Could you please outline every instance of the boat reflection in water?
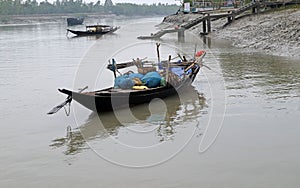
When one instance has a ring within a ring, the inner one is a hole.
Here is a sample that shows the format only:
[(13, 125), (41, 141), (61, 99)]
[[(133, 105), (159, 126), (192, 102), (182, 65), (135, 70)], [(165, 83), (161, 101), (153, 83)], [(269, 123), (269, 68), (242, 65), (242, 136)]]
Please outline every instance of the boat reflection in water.
[[(158, 142), (174, 139), (173, 136), (176, 135), (176, 128), (183, 126), (186, 122), (197, 121), (197, 118), (206, 113), (205, 109), (207, 105), (206, 100), (203, 96), (203, 94), (197, 92), (194, 87), (190, 86), (189, 85), (183, 93), (163, 99), (154, 100), (149, 104), (144, 104), (132, 107), (130, 112), (128, 109), (119, 110), (114, 112), (107, 112), (99, 114), (93, 112), (89, 117), (86, 123), (73, 130), (69, 126), (67, 129), (67, 133), (66, 137), (54, 139), (49, 147), (58, 148), (63, 148), (65, 154), (70, 155), (79, 153), (83, 150), (89, 148), (86, 142), (88, 141), (100, 139), (104, 140), (111, 136), (117, 138), (121, 129), (139, 130), (136, 132), (145, 132), (150, 130)], [(136, 139), (140, 139), (138, 136)]]

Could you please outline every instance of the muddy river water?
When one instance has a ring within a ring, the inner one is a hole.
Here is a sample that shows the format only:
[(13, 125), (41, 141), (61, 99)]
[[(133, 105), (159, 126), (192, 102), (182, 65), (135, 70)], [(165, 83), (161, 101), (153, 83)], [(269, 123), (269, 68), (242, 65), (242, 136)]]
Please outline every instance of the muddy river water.
[[(43, 23), (27, 25), (12, 25), (0, 26), (0, 123), (0, 187), (7, 187), (152, 187), (226, 187), (230, 188), (277, 187), (299, 187), (300, 160), (300, 63), (299, 59), (266, 55), (256, 51), (232, 47), (229, 42), (199, 37), (187, 32), (184, 40), (177, 40), (177, 34), (167, 34), (159, 41), (138, 40), (136, 36), (147, 35), (156, 31), (155, 25), (160, 23), (162, 18), (110, 19), (87, 20), (87, 24), (104, 23), (121, 26), (117, 33), (96, 37), (66, 37), (66, 23)], [(118, 62), (144, 57), (155, 60), (156, 56), (155, 42), (161, 42), (161, 57), (166, 59), (170, 53), (173, 57), (180, 52), (192, 57), (195, 48), (206, 50), (205, 65), (199, 73), (192, 86), (175, 98), (153, 101), (149, 104), (135, 107), (130, 112), (123, 110), (113, 113), (95, 114), (73, 101), (70, 116), (66, 116), (63, 110), (52, 116), (45, 115), (50, 109), (64, 100), (65, 96), (57, 91), (58, 88), (76, 89), (86, 86), (91, 90), (109, 86), (113, 83), (113, 74), (104, 68), (113, 56)], [(76, 26), (72, 29), (84, 29), (84, 26)]]

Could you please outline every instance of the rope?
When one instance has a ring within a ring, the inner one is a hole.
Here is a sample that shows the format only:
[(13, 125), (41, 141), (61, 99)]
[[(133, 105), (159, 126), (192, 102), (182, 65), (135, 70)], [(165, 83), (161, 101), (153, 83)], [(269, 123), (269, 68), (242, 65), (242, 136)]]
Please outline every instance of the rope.
[(67, 117), (68, 115), (69, 117), (70, 113), (71, 109), (70, 111), (71, 102), (70, 102), (66, 105), (69, 107), (64, 106), (64, 109)]

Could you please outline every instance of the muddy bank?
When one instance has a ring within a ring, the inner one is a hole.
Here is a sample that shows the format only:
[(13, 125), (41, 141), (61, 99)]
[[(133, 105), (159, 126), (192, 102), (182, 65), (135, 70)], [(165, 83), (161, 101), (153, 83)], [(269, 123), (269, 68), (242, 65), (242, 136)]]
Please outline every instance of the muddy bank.
[(233, 45), (244, 48), (252, 48), (266, 52), (266, 53), (283, 56), (293, 56), (300, 57), (300, 10), (283, 10), (281, 11), (277, 11), (272, 13), (255, 15), (237, 20), (233, 23), (223, 29), (219, 29), (212, 33), (215, 37), (230, 39), (233, 43)]
[[(212, 37), (226, 39), (230, 40), (234, 46), (245, 48), (252, 48), (270, 54), (284, 56), (300, 57), (300, 9), (288, 9), (284, 10), (249, 16), (236, 20), (231, 24), (225, 27), (223, 27), (226, 22), (226, 19), (217, 20), (212, 22), (212, 33), (209, 35)], [(176, 24), (180, 24), (188, 21), (199, 15), (195, 15), (189, 16), (182, 14), (180, 15), (171, 15), (164, 20), (164, 23), (169, 25)], [(199, 34), (202, 30), (202, 23), (190, 29), (195, 33)]]

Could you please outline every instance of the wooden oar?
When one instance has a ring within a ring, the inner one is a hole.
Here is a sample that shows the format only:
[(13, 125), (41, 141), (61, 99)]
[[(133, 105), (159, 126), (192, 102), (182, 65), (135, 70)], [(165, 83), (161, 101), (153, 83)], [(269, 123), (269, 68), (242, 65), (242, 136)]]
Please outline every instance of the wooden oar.
[[(64, 102), (56, 106), (46, 114), (50, 115), (53, 114), (57, 112), (62, 108), (69, 103), (71, 103), (72, 99), (72, 97), (70, 94), (65, 100)], [(81, 89), (80, 89), (79, 93), (83, 92), (84, 90), (88, 88), (88, 86), (85, 87)]]
[(193, 63), (186, 68), (185, 68), (184, 72), (186, 72), (193, 67), (196, 63), (195, 62)]
[(58, 105), (52, 109), (52, 110), (47, 113), (49, 115), (53, 114), (57, 112), (66, 105), (72, 101), (72, 97), (70, 96), (68, 96), (64, 102)]

